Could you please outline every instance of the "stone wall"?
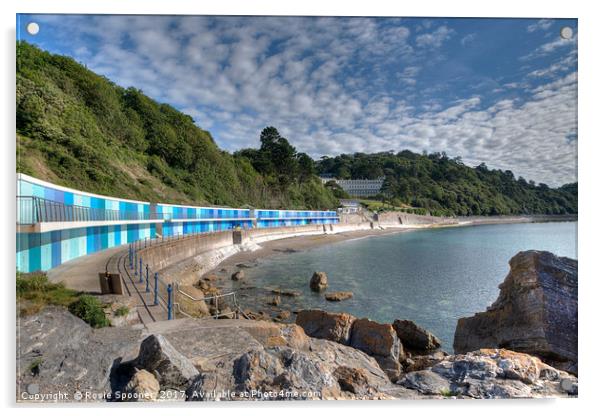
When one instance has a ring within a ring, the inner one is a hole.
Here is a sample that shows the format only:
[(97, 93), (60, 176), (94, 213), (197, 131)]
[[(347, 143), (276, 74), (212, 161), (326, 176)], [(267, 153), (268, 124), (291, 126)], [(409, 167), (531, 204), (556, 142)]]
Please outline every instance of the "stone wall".
[(392, 211), (390, 212), (385, 212), (377, 214), (377, 220), (380, 225), (385, 227), (389, 225), (394, 225), (398, 226), (407, 225), (429, 225), (433, 224), (442, 225), (451, 225), (458, 224), (458, 220), (456, 218), (431, 216), (427, 215), (419, 215), (396, 211)]

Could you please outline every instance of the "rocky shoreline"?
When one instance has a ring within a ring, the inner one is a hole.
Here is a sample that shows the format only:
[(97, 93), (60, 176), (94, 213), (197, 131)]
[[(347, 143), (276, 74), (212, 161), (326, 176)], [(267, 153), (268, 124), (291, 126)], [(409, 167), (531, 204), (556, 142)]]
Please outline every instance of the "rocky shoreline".
[[(437, 337), (410, 321), (400, 319), (390, 323), (381, 323), (343, 313), (333, 313), (317, 310), (300, 310), (295, 317), (295, 323), (278, 323), (260, 319), (180, 319), (149, 324), (94, 329), (62, 308), (50, 307), (32, 316), (18, 318), (17, 401), (163, 401), (352, 399), (499, 398), (576, 397), (578, 393), (576, 342), (576, 312), (577, 262), (545, 252), (529, 251), (517, 254), (510, 262), (511, 270), (501, 287), (499, 299), (484, 313), (459, 320), (456, 337), (468, 340), (451, 355), (438, 350), (440, 343)], [(543, 337), (533, 343), (533, 331)], [(512, 342), (500, 335), (513, 334)], [(483, 338), (482, 330), (488, 330), (491, 336)], [(65, 393), (60, 398), (52, 393), (58, 391)], [(554, 367), (559, 363), (570, 372)], [(281, 290), (273, 296), (287, 296)]]
[[(316, 248), (321, 246), (340, 242), (432, 228), (476, 226), (483, 225), (577, 220), (575, 216), (501, 216), (497, 217), (464, 217), (451, 224), (445, 222), (420, 224), (413, 216), (411, 220), (418, 223), (401, 225), (392, 218), (382, 218), (381, 228), (347, 231), (330, 234), (299, 235), (291, 237), (265, 241), (251, 249), (241, 250), (227, 256), (217, 253), (218, 260), (207, 263), (208, 254), (198, 258), (191, 258), (169, 268), (168, 274), (171, 280), (184, 282), (189, 291), (194, 285), (209, 294), (237, 290), (242, 307), (248, 315), (261, 319), (268, 319), (277, 322), (294, 322), (296, 312), (305, 308), (301, 294), (284, 286), (256, 286), (252, 280), (243, 277), (235, 278), (236, 282), (233, 286), (231, 277), (250, 268), (256, 267), (261, 260), (275, 255), (289, 254)], [(326, 300), (337, 302), (353, 297), (353, 292), (327, 293)], [(211, 263), (212, 267), (207, 268), (206, 265)], [(387, 213), (394, 216), (398, 213)], [(276, 302), (275, 297), (279, 298)]]

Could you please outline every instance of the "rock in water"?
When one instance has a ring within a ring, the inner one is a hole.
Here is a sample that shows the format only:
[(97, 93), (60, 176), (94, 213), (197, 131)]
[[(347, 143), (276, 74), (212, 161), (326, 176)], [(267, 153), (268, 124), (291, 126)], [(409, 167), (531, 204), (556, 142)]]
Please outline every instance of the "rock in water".
[(279, 306), (281, 302), (281, 299), (279, 295), (277, 295), (273, 297), (268, 301), (269, 306), (270, 305), (275, 306)]
[(329, 301), (340, 301), (352, 298), (353, 297), (353, 293), (348, 291), (341, 291), (337, 292), (325, 293), (325, 299)]
[(383, 324), (367, 319), (356, 319), (352, 326), (349, 345), (364, 352), (369, 355), (375, 358), (379, 365), (391, 380), (396, 380), (399, 376), (401, 371), (400, 358), (404, 357), (403, 347), (393, 328), (390, 324)]
[(151, 335), (144, 339), (140, 347), (140, 352), (136, 362), (136, 366), (147, 370), (156, 375), (159, 382), (162, 388), (185, 389), (191, 380), (198, 376), (199, 372), (189, 360), (172, 346), (161, 334), (157, 335)]
[(532, 250), (518, 253), (510, 261), (510, 272), (500, 286), (500, 293), (497, 300), (484, 312), (478, 313), (471, 317), (459, 319), (454, 336), (454, 349), (456, 353), (463, 353), (481, 348), (493, 348), (500, 347), (536, 355), (552, 366), (577, 374), (578, 365), (577, 334), (577, 314), (578, 293), (577, 260), (556, 256), (550, 252)]
[(160, 388), (159, 382), (157, 380), (152, 374), (145, 370), (138, 370), (133, 376), (125, 387), (124, 392), (128, 397), (131, 396), (130, 401), (154, 401), (157, 399)]
[(405, 348), (422, 351), (429, 351), (437, 349), (441, 346), (440, 340), (434, 335), (425, 329), (419, 326), (415, 322), (408, 320), (395, 320), (393, 323), (393, 327), (397, 335)]
[(296, 324), (302, 327), (306, 334), (312, 337), (324, 339), (344, 344), (348, 344), (352, 325), (356, 318), (351, 315), (344, 313), (331, 313), (319, 310), (302, 310), (297, 315)]
[(315, 292), (319, 292), (327, 288), (328, 286), (328, 280), (327, 276), (325, 272), (314, 272), (310, 281), (310, 289)]
[(235, 281), (239, 281), (245, 278), (245, 274), (243, 270), (240, 270), (232, 274), (231, 279)]

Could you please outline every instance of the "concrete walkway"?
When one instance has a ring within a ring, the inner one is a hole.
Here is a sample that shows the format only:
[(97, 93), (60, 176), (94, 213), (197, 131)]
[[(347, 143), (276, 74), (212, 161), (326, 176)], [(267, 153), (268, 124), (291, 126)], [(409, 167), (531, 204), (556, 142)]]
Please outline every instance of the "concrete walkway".
[(63, 282), (69, 288), (87, 293), (100, 294), (100, 286), (98, 274), (106, 271), (106, 266), (108, 262), (112, 257), (121, 253), (127, 253), (128, 249), (128, 245), (122, 245), (77, 258), (64, 263), (54, 268), (47, 271), (47, 275), (50, 281), (55, 282)]
[(134, 300), (141, 322), (146, 325), (156, 321), (167, 320), (167, 313), (161, 305), (154, 305), (154, 291), (146, 292), (146, 282), (144, 278), (141, 284), (139, 279), (129, 267), (128, 254), (128, 244), (116, 247), (74, 259), (52, 269), (47, 272), (50, 282), (63, 282), (68, 288), (87, 293), (101, 295), (99, 279), (99, 274), (104, 272), (117, 273), (121, 275), (124, 292), (124, 296), (129, 296)]

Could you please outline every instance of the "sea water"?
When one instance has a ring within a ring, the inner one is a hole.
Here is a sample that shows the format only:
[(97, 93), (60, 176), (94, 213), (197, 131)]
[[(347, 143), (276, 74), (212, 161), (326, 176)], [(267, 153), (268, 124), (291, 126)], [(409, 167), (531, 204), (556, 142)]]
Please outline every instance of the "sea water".
[[(577, 259), (577, 222), (551, 222), (546, 223), (507, 224), (416, 230), (401, 233), (343, 241), (299, 252), (275, 255), (260, 260), (257, 267), (245, 270), (249, 282), (258, 287), (276, 287), (300, 291), (302, 295), (294, 300), (293, 308), (317, 308), (325, 310), (347, 312), (358, 317), (365, 317), (381, 322), (391, 322), (396, 319), (411, 319), (440, 337), (445, 351), (452, 352), (454, 332), (458, 318), (472, 315), (487, 308), (498, 297), (498, 287), (509, 271), (508, 261), (519, 251), (534, 249), (549, 251), (557, 255)], [(353, 291), (354, 298), (340, 302), (327, 302), (324, 297), (309, 290), (309, 280), (314, 271), (324, 271), (328, 274), (329, 291)]]

